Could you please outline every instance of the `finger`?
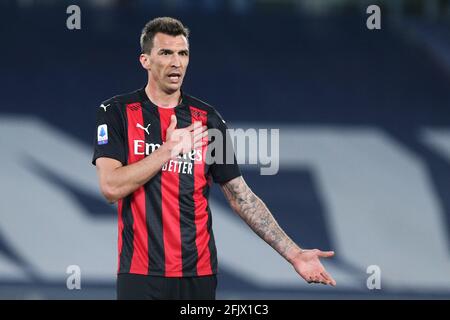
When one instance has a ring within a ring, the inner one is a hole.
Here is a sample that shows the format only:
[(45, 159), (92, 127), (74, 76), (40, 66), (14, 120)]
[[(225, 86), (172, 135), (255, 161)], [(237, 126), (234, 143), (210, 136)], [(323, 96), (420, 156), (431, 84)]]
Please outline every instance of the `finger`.
[(328, 272), (324, 271), (325, 274), (329, 280), (331, 285), (334, 286), (336, 286), (336, 281), (334, 279)]
[(207, 146), (209, 143), (209, 141), (207, 140), (201, 140), (199, 143), (201, 148), (202, 147)]
[(209, 142), (210, 141), (201, 139), (193, 142), (194, 149), (208, 145)]
[(205, 129), (202, 134), (204, 136), (202, 137), (207, 137), (208, 135), (208, 129), (205, 125)]
[(202, 135), (197, 135), (199, 136), (194, 137), (192, 140), (193, 145), (200, 144), (204, 143), (202, 142), (207, 142), (207, 140), (204, 140)]
[(206, 145), (207, 144), (203, 142), (199, 142), (195, 144), (194, 143), (193, 149), (200, 149)]
[(191, 126), (189, 126), (185, 128), (189, 131), (192, 131), (202, 126), (202, 122), (198, 121), (195, 121), (195, 122), (190, 125)]
[(206, 141), (208, 140), (207, 136), (208, 138), (208, 131), (204, 131), (202, 132), (197, 134), (193, 134), (192, 136), (192, 140), (194, 144), (195, 143), (199, 141), (203, 141), (202, 140)]
[(334, 251), (319, 251), (318, 256), (321, 257), (325, 258), (332, 257), (334, 255)]
[(206, 127), (201, 127), (201, 126), (199, 127), (195, 127), (193, 131), (190, 132), (192, 144), (193, 144), (202, 139), (203, 138), (203, 134)]
[(336, 282), (332, 277), (331, 279), (331, 284), (332, 286), (336, 286)]
[(327, 280), (328, 284), (329, 284), (333, 286), (336, 286), (336, 282), (331, 276), (328, 272), (324, 271), (320, 274)]
[(175, 129), (177, 124), (177, 120), (175, 115), (171, 115), (170, 122), (168, 129), (174, 130)]
[(321, 274), (320, 274), (323, 279), (327, 282), (328, 283), (326, 284), (331, 283), (331, 279), (328, 274), (324, 271), (325, 272), (321, 272)]
[(205, 140), (203, 140), (201, 135), (198, 136), (194, 138), (194, 136), (191, 141), (191, 144), (194, 146), (198, 144), (200, 144)]
[(312, 279), (314, 283), (320, 283), (327, 284), (328, 282), (328, 280), (324, 277), (322, 273), (317, 273), (312, 276)]
[(194, 137), (199, 136), (203, 137), (202, 136), (206, 131), (207, 133), (207, 126), (200, 126), (202, 127), (195, 128), (193, 132), (192, 133)]
[(308, 276), (305, 278), (306, 280), (309, 284), (314, 283), (314, 279), (315, 280), (313, 276)]
[(310, 283), (310, 277), (306, 275), (302, 274), (301, 273), (302, 278), (308, 283)]
[(323, 274), (322, 272), (320, 275), (320, 283), (324, 284), (326, 285), (331, 283), (329, 279), (326, 278)]

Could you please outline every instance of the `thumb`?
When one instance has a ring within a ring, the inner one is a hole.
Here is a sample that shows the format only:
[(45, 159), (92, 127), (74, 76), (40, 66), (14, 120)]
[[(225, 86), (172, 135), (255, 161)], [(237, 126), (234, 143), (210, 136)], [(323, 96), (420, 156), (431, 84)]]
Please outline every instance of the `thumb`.
[(334, 256), (334, 251), (319, 251), (318, 256), (321, 257), (325, 258)]
[(173, 130), (175, 129), (177, 124), (177, 120), (175, 115), (171, 115), (170, 124), (168, 128), (168, 129)]

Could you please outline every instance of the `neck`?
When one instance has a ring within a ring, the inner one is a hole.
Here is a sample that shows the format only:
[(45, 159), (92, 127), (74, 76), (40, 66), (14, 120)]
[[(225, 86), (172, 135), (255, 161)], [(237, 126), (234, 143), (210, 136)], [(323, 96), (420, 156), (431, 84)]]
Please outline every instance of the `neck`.
[(173, 93), (169, 93), (165, 92), (157, 87), (153, 82), (149, 81), (145, 87), (145, 91), (148, 97), (153, 103), (159, 107), (166, 108), (173, 108), (179, 105), (181, 97), (181, 90), (179, 89)]

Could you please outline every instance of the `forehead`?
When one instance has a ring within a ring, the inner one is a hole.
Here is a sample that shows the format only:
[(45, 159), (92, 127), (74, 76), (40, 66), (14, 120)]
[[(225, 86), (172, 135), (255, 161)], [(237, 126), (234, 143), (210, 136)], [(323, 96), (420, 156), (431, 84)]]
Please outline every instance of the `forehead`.
[(173, 36), (161, 33), (157, 33), (154, 38), (153, 41), (153, 45), (157, 50), (162, 49), (172, 49), (181, 50), (188, 49), (188, 42), (185, 36), (181, 35)]

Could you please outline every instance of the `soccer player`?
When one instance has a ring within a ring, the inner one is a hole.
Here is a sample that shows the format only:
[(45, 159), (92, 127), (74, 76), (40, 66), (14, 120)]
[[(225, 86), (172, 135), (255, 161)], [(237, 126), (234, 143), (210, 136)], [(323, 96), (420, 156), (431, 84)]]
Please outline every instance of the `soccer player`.
[(280, 227), (261, 199), (256, 196), (245, 182), (235, 159), (231, 163), (205, 162), (208, 145), (208, 129), (217, 129), (226, 137), (226, 124), (213, 107), (185, 93), (181, 88), (189, 61), (188, 29), (178, 20), (167, 17), (154, 19), (146, 24), (142, 32), (140, 41), (141, 47), (140, 63), (148, 74), (148, 82), (145, 87), (132, 93), (116, 96), (102, 103), (97, 113), (97, 138), (92, 162), (96, 165), (101, 191), (110, 203), (118, 202), (118, 256), (117, 299), (215, 299), (217, 264), (217, 257), (208, 198), (212, 181), (219, 184), (233, 210), (264, 240), (292, 265), (297, 273), (309, 283), (321, 283), (335, 286), (335, 282), (322, 265), (319, 258), (331, 257), (335, 253), (302, 249), (293, 242)]

